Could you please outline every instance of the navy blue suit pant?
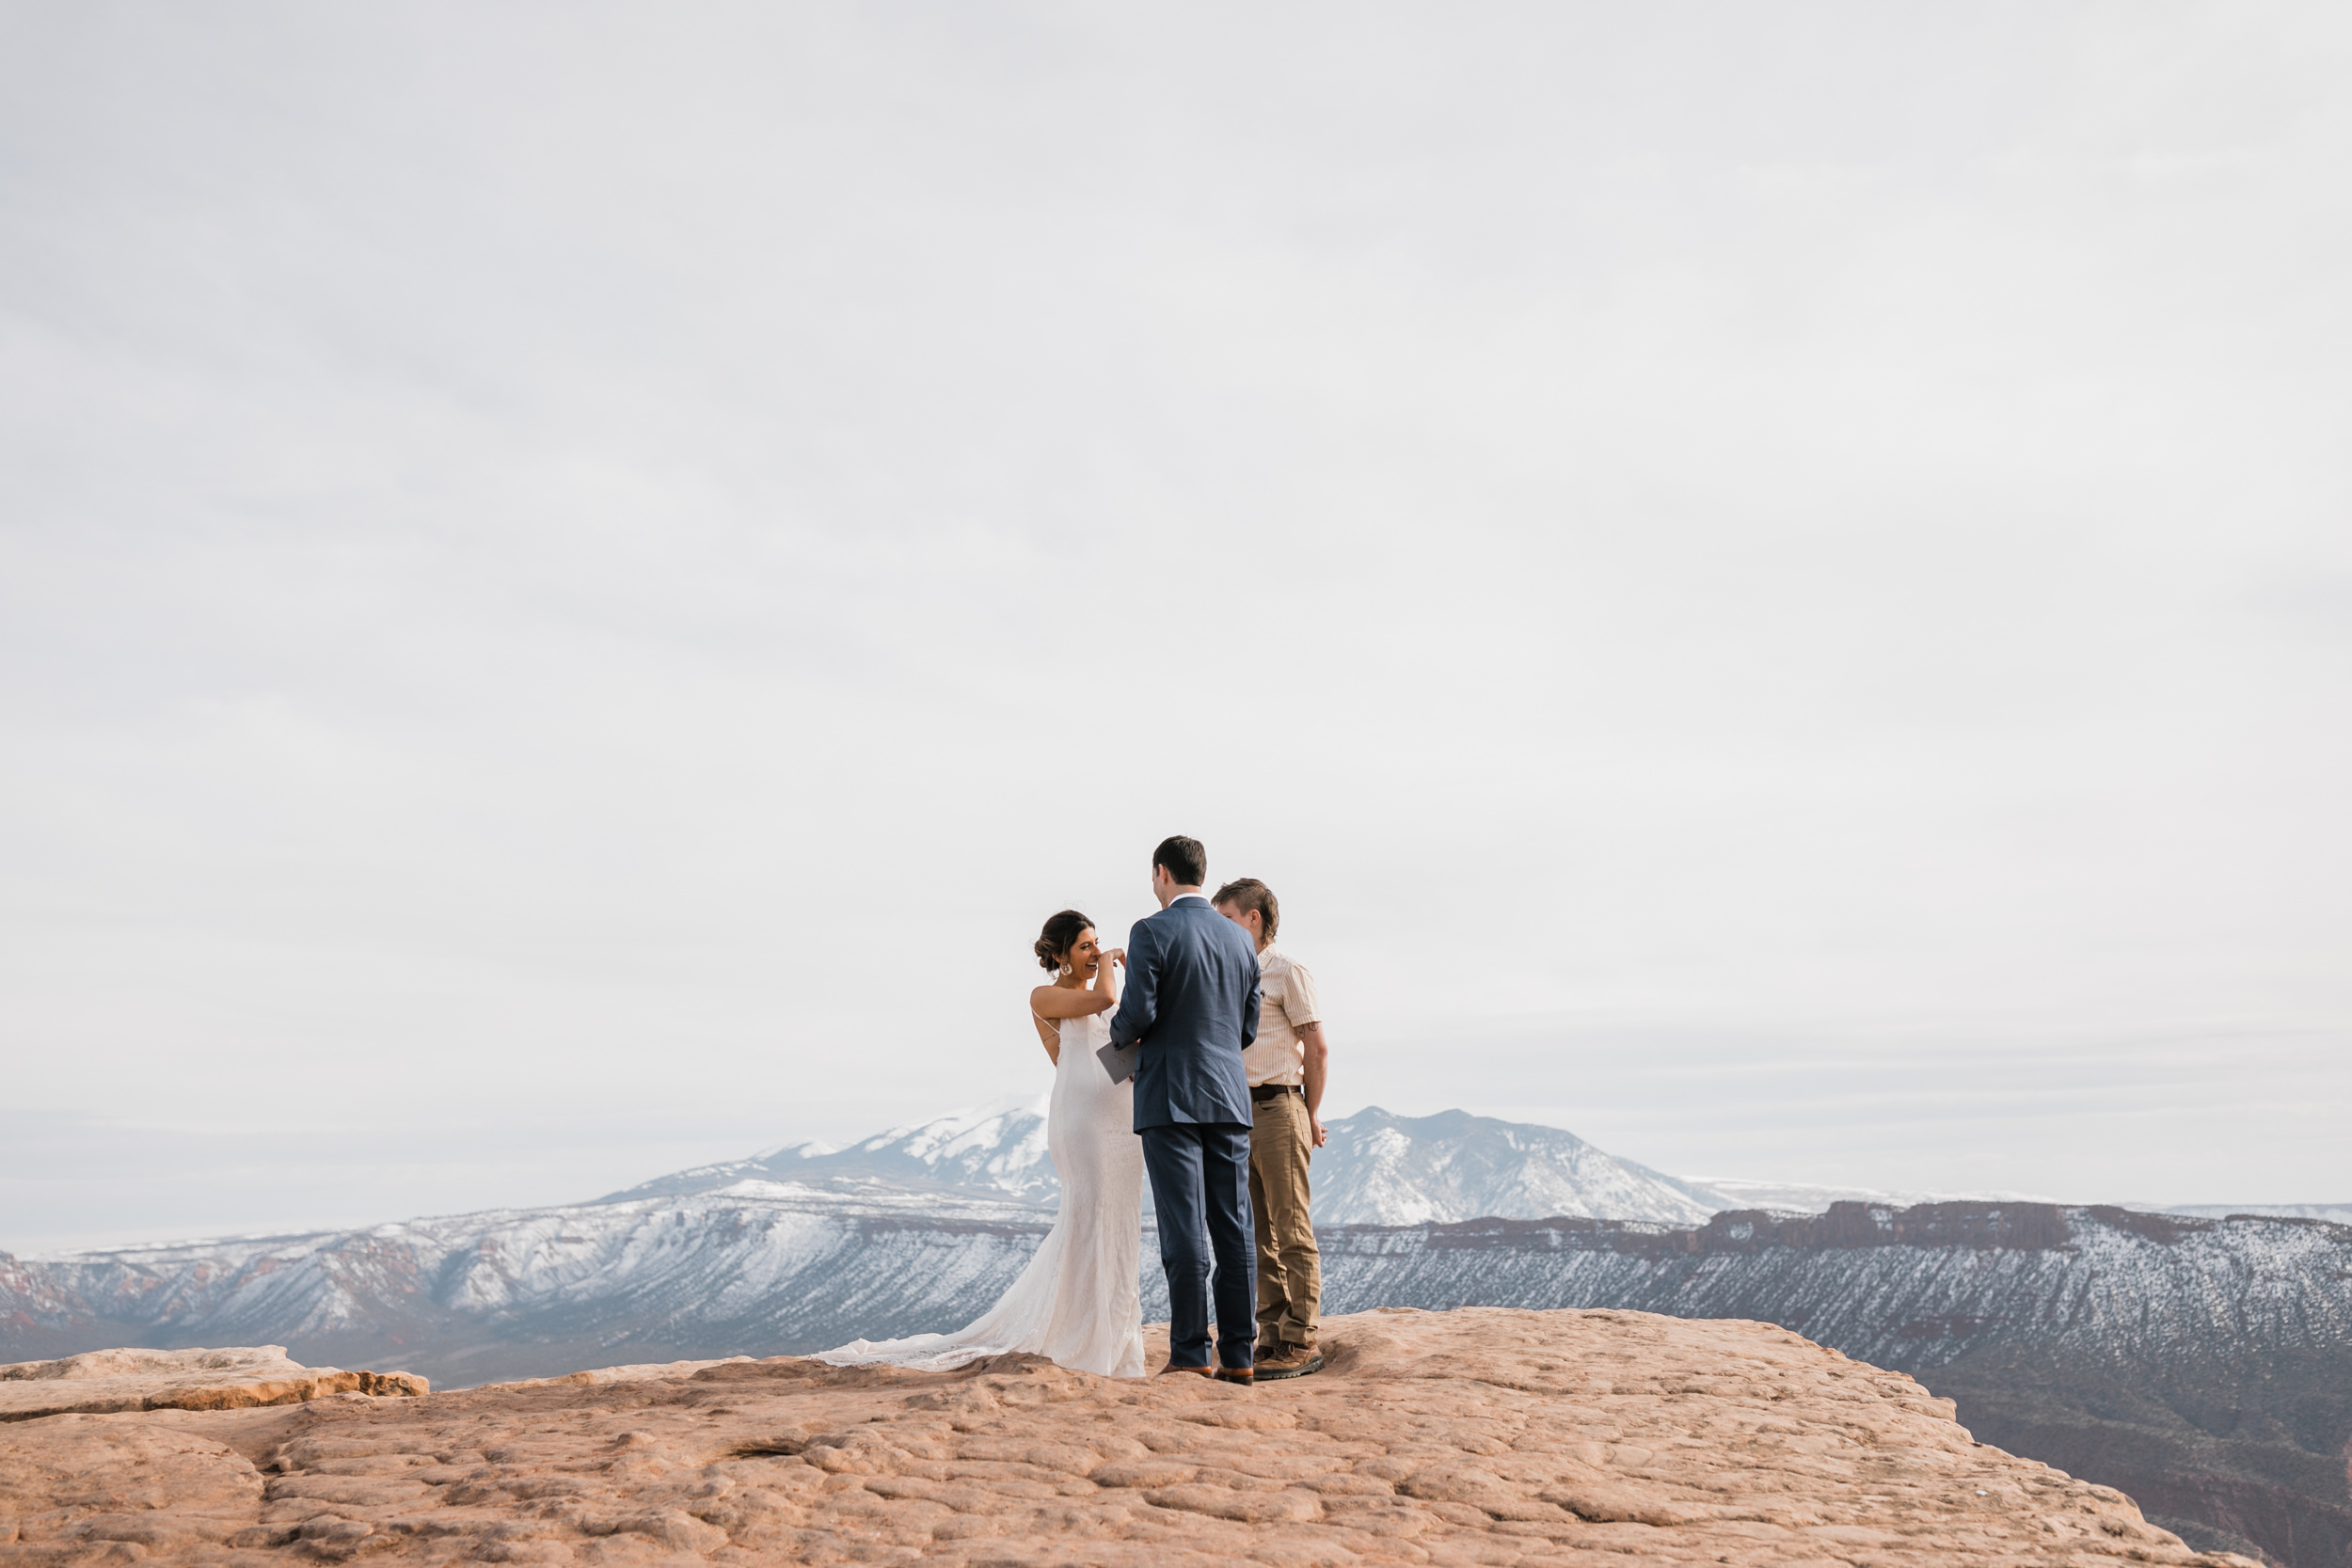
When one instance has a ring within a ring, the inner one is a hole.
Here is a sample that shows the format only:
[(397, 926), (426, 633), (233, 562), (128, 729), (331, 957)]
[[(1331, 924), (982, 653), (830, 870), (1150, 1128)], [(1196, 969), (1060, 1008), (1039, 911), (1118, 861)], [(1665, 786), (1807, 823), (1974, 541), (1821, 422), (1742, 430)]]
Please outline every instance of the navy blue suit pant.
[(1171, 1365), (1188, 1367), (1211, 1366), (1208, 1324), (1213, 1258), (1219, 1364), (1235, 1370), (1251, 1367), (1256, 1331), (1255, 1251), (1248, 1190), (1249, 1126), (1231, 1123), (1184, 1123), (1144, 1128), (1138, 1134), (1152, 1190), (1161, 1253), (1170, 1298)]

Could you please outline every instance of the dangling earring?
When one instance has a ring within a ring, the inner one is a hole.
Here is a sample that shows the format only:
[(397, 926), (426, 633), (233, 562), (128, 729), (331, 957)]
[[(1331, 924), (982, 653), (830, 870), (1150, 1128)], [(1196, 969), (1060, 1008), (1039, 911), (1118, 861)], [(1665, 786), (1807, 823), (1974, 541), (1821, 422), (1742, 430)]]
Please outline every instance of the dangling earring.
[(1060, 968), (1060, 974), (1066, 976), (1073, 973), (1073, 967), (1070, 963), (1065, 961)]

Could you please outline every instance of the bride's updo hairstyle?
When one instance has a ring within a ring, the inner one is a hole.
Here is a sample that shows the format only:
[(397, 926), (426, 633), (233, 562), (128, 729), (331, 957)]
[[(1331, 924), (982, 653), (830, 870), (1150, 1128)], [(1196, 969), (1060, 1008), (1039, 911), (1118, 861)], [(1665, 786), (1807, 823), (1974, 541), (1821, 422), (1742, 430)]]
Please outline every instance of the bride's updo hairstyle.
[(1045, 922), (1040, 938), (1032, 947), (1042, 968), (1050, 972), (1058, 971), (1078, 937), (1095, 925), (1089, 918), (1075, 910), (1065, 910), (1053, 915)]

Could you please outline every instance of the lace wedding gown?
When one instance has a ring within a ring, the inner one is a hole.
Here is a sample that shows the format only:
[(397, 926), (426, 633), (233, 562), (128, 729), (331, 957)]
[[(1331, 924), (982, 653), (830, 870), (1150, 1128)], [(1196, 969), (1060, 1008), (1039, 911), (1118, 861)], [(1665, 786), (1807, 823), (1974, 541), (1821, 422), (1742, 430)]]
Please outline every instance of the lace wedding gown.
[(1133, 1081), (1113, 1085), (1095, 1053), (1108, 1042), (1108, 1015), (1058, 1021), (1060, 1043), (1047, 1121), (1048, 1150), (1061, 1186), (1059, 1212), (1047, 1238), (1012, 1286), (985, 1315), (954, 1334), (928, 1334), (878, 1342), (860, 1339), (817, 1356), (834, 1365), (886, 1363), (930, 1370), (949, 1369), (987, 1355), (1014, 1352), (1041, 1353), (1062, 1366), (1111, 1376), (1138, 1377), (1145, 1371), (1138, 1284), (1142, 1163), (1140, 1143), (1133, 1130)]

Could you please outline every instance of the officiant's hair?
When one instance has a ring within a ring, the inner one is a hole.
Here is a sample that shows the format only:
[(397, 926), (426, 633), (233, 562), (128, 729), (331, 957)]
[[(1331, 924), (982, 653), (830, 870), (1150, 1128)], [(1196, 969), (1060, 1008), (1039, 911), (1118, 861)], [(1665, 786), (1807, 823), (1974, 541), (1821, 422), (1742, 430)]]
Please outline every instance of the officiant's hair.
[(1261, 915), (1263, 935), (1269, 943), (1275, 939), (1279, 926), (1279, 903), (1267, 885), (1255, 879), (1241, 879), (1222, 885), (1211, 900), (1213, 907), (1221, 908), (1229, 904), (1243, 911), (1255, 911)]
[(1204, 881), (1208, 862), (1206, 849), (1198, 840), (1183, 835), (1173, 835), (1164, 840), (1153, 852), (1152, 864), (1156, 867), (1165, 867), (1178, 886), (1197, 887)]
[(1053, 915), (1045, 922), (1040, 938), (1032, 947), (1042, 968), (1048, 971), (1058, 971), (1078, 938), (1095, 925), (1090, 918), (1074, 910), (1064, 910)]

